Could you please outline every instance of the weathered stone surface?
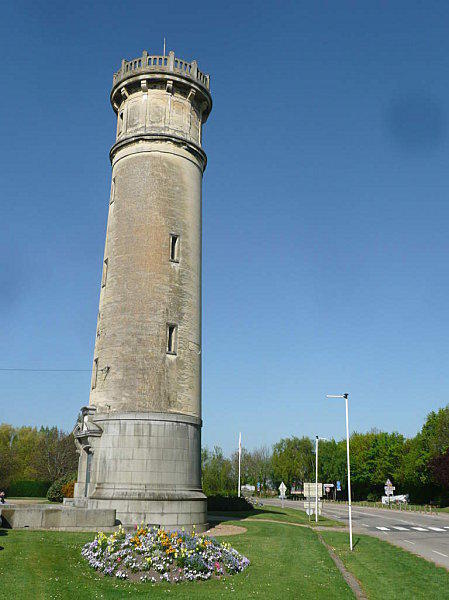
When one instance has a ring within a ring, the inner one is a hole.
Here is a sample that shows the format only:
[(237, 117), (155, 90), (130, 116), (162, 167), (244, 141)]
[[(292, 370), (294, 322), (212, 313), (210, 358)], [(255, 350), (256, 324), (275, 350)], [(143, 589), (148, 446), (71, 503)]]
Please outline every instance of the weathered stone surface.
[(76, 529), (83, 530), (90, 530), (102, 527), (107, 528), (116, 526), (116, 513), (115, 509), (95, 509), (75, 508), (70, 506), (62, 505), (53, 506), (43, 505), (15, 506), (12, 505), (5, 508), (0, 507), (1, 526), (7, 528), (53, 529), (60, 530), (72, 530)]
[(205, 527), (206, 501), (201, 489), (200, 457), (201, 447), (201, 241), (202, 175), (206, 165), (206, 156), (201, 147), (202, 127), (212, 108), (208, 76), (199, 70), (196, 62), (186, 63), (170, 53), (168, 57), (153, 57), (145, 53), (139, 59), (122, 62), (122, 68), (114, 76), (111, 103), (117, 115), (117, 139), (111, 151), (112, 179), (100, 296), (90, 400), (75, 431), (80, 451), (78, 481), (75, 487), (75, 506), (116, 509), (118, 520), (127, 525), (142, 521), (170, 526), (180, 525)]

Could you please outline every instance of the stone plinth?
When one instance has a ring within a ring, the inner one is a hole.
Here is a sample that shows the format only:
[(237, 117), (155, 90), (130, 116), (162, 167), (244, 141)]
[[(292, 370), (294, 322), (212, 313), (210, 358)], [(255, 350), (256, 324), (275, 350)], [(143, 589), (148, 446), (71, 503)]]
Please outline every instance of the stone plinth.
[(113, 509), (86, 509), (78, 508), (62, 505), (36, 505), (20, 506), (8, 505), (0, 508), (1, 527), (7, 528), (20, 529), (20, 528), (58, 530), (78, 530), (87, 531), (105, 528), (113, 528), (116, 524), (116, 511)]

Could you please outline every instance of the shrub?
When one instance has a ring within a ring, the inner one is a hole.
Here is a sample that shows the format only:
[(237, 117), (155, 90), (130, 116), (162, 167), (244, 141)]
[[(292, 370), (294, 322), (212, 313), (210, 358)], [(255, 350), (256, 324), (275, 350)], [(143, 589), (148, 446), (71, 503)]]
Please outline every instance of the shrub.
[(230, 496), (228, 497), (220, 495), (215, 495), (207, 497), (207, 507), (209, 511), (234, 511), (238, 512), (243, 511), (249, 511), (253, 509), (253, 507), (244, 497)]
[(47, 492), (47, 499), (52, 502), (62, 502), (64, 495), (62, 489), (64, 485), (71, 483), (75, 483), (77, 478), (77, 473), (71, 473), (64, 476), (54, 482), (50, 487)]
[(75, 481), (72, 481), (68, 483), (63, 485), (61, 489), (62, 490), (63, 498), (73, 498), (74, 496), (74, 489)]
[(368, 492), (366, 499), (370, 502), (378, 502), (380, 499), (378, 494), (370, 492), (369, 494)]
[(7, 495), (11, 497), (45, 497), (48, 490), (52, 482), (44, 481), (21, 480), (11, 482), (7, 489)]

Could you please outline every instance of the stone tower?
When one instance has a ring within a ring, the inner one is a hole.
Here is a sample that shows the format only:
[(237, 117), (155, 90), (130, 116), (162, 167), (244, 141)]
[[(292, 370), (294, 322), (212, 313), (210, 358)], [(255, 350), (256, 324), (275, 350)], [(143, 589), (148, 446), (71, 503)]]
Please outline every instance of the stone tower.
[(198, 531), (206, 527), (206, 502), (201, 486), (201, 233), (202, 177), (207, 158), (201, 146), (202, 127), (212, 108), (208, 76), (199, 70), (196, 61), (190, 63), (175, 57), (173, 51), (167, 56), (151, 56), (145, 50), (140, 58), (123, 62), (114, 77), (110, 100), (117, 117), (117, 138), (111, 150), (112, 178), (89, 407), (83, 407), (75, 431), (80, 457), (77, 483), (75, 489), (75, 505), (91, 508), (115, 508), (117, 520), (126, 525), (144, 522), (175, 528), (196, 526)]

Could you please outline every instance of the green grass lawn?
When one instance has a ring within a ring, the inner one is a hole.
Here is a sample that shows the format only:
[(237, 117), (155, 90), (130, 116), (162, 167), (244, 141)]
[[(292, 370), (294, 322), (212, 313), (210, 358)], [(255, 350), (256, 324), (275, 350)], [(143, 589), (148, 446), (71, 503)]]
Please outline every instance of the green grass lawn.
[(384, 600), (388, 598), (396, 600), (415, 600), (420, 599), (433, 600), (449, 598), (449, 574), (445, 569), (379, 539), (363, 535), (354, 535), (355, 550), (351, 553), (348, 546), (348, 534), (330, 531), (321, 533), (326, 542), (335, 549), (348, 570), (354, 574), (371, 600)]
[(177, 584), (135, 584), (111, 578), (102, 578), (82, 559), (80, 552), (82, 545), (93, 538), (93, 534), (62, 532), (3, 530), (6, 535), (0, 535), (0, 589), (3, 598), (26, 600), (111, 598), (116, 599), (149, 597), (153, 598), (196, 599), (224, 598), (245, 599), (249, 598), (274, 599), (310, 599), (331, 598), (335, 600), (354, 598), (352, 594), (323, 546), (312, 530), (273, 523), (244, 522), (247, 532), (227, 539), (239, 551), (250, 558), (251, 564), (247, 570), (226, 580)]
[[(238, 512), (226, 512), (222, 511), (212, 512), (207, 513), (212, 516), (224, 516), (244, 519), (249, 517), (254, 518), (274, 520), (301, 524), (315, 526), (314, 515), (309, 519), (308, 515), (302, 510), (287, 508), (283, 508), (276, 506), (265, 505), (250, 511)], [(343, 527), (344, 525), (340, 522), (319, 516), (318, 526), (330, 526)]]
[[(82, 545), (93, 538), (94, 533), (83, 533), (11, 530), (0, 530), (0, 589), (3, 597), (8, 599), (33, 600), (83, 599), (164, 598), (185, 599), (234, 598), (293, 599), (336, 600), (353, 598), (353, 595), (313, 530), (281, 523), (269, 523), (253, 521), (233, 521), (246, 527), (247, 533), (226, 538), (237, 550), (250, 558), (251, 566), (241, 574), (219, 581), (185, 583), (177, 585), (163, 584), (136, 584), (100, 576), (85, 562), (80, 553)], [(356, 535), (354, 553), (349, 553), (347, 532), (324, 531), (320, 534), (336, 551), (349, 571), (353, 573), (361, 583), (370, 600), (384, 600), (389, 597), (398, 600), (413, 599), (438, 600), (449, 597), (449, 572), (388, 543), (368, 536)], [(267, 514), (277, 519), (276, 506), (275, 510), (257, 514), (258, 518), (267, 518)], [(286, 508), (288, 521), (303, 514), (295, 510), (293, 517)]]

